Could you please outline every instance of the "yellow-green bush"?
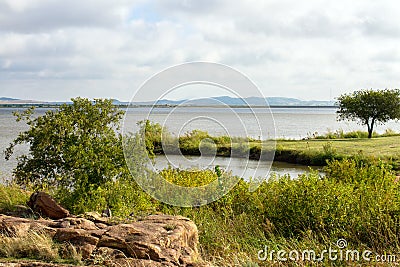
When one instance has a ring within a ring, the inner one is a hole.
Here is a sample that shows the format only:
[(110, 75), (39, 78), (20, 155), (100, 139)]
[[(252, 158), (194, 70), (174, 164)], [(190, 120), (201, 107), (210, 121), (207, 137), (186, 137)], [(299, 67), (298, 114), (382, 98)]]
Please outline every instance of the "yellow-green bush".
[(0, 212), (12, 211), (14, 210), (16, 205), (26, 205), (27, 202), (30, 196), (30, 192), (28, 191), (23, 190), (18, 186), (14, 184), (1, 184), (0, 182)]

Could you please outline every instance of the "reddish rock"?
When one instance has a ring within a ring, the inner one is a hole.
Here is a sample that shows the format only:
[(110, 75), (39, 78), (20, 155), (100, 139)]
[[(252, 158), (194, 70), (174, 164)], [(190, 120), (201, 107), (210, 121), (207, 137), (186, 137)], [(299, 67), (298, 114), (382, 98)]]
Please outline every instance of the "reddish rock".
[(183, 266), (189, 265), (195, 263), (200, 257), (197, 250), (198, 238), (198, 233), (196, 225), (188, 219), (180, 216), (152, 215), (141, 221), (128, 224), (122, 224), (108, 227), (108, 231), (103, 235), (99, 241), (98, 246), (118, 249), (124, 252), (129, 258), (146, 259), (161, 262), (169, 262), (173, 264), (179, 265), (183, 262)]
[(69, 211), (65, 209), (61, 206), (49, 195), (44, 192), (39, 191), (32, 194), (27, 204), (32, 210), (52, 219), (61, 219), (69, 216)]
[[(57, 220), (31, 219), (18, 218), (4, 215), (0, 215), (0, 234), (19, 236), (24, 236), (30, 231), (45, 232), (57, 242), (67, 242), (76, 247), (78, 252), (89, 262), (97, 256), (107, 260), (102, 266), (210, 266), (202, 261), (197, 249), (198, 241), (198, 233), (196, 225), (188, 219), (180, 216), (157, 215), (149, 216), (142, 220), (132, 223), (107, 226), (100, 230), (93, 221), (81, 218), (66, 218)], [(54, 266), (52, 265), (4, 265), (0, 266)]]
[(52, 228), (42, 224), (37, 221), (32, 220), (28, 219), (9, 216), (3, 215), (0, 214), (0, 234), (8, 236), (14, 236), (23, 237), (27, 235), (29, 231), (33, 231), (43, 233), (45, 233), (51, 237), (55, 234), (56, 230)]
[(90, 235), (86, 230), (82, 229), (61, 228), (57, 230), (55, 236), (54, 234), (54, 239), (60, 242), (68, 242), (75, 246), (80, 253), (81, 253), (83, 258), (89, 258), (96, 247), (99, 240), (99, 238)]

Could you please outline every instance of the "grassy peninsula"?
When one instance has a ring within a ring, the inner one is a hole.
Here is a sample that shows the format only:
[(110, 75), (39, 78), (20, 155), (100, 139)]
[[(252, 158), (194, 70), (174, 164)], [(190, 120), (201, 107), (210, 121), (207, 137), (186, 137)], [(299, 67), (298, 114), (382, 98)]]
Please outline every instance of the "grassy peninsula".
[[(324, 135), (307, 137), (301, 140), (279, 139), (275, 141), (275, 147), (271, 147), (272, 140), (263, 141), (250, 138), (222, 136), (212, 136), (207, 132), (200, 130), (193, 130), (178, 138), (174, 138), (169, 134), (167, 129), (162, 129), (158, 123), (146, 122), (142, 122), (142, 126), (145, 130), (146, 142), (150, 155), (164, 154), (162, 142), (164, 142), (164, 148), (168, 148), (168, 143), (173, 147), (179, 147), (179, 151), (185, 155), (199, 155), (203, 152), (218, 155), (216, 156), (226, 157), (238, 155), (252, 159), (259, 159), (262, 149), (267, 153), (274, 153), (274, 160), (279, 161), (306, 165), (321, 166), (325, 166), (329, 160), (356, 159), (360, 159), (371, 162), (383, 161), (391, 165), (398, 170), (400, 167), (400, 134), (388, 130), (383, 134), (374, 133), (374, 138), (368, 138), (368, 132), (357, 131), (345, 133), (342, 131), (330, 132)], [(233, 149), (237, 153), (232, 153)]]

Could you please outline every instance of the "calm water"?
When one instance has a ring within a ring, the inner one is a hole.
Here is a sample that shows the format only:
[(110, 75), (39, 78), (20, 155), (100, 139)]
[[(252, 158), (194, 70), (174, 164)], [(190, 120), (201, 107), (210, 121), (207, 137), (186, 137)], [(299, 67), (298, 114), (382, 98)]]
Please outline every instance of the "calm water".
[[(268, 168), (269, 164), (258, 164), (258, 161), (242, 159), (242, 158), (207, 157), (193, 156), (187, 156), (183, 159), (177, 155), (169, 155), (168, 158), (163, 155), (161, 156), (157, 156), (155, 165), (153, 166), (154, 170), (161, 170), (169, 166), (182, 169), (209, 169), (214, 170), (216, 165), (220, 166), (221, 170), (230, 172), (234, 175), (242, 177), (246, 180), (253, 176), (257, 168)], [(270, 170), (270, 175), (283, 175), (288, 174), (290, 177), (295, 178), (299, 175), (309, 171), (309, 167), (301, 165), (281, 162), (274, 162)], [(319, 169), (314, 167), (313, 169)]]
[[(125, 122), (125, 130), (130, 131), (137, 129), (136, 122), (147, 118), (166, 126), (169, 131), (176, 135), (185, 133), (194, 129), (200, 129), (208, 132), (212, 135), (222, 135), (241, 136), (245, 135), (257, 138), (283, 138), (300, 139), (316, 133), (320, 134), (341, 129), (346, 132), (356, 130), (365, 130), (363, 126), (358, 125), (353, 122), (337, 122), (334, 108), (272, 108), (273, 121), (271, 116), (267, 111), (260, 109), (254, 109), (258, 117), (265, 119), (266, 123), (261, 125), (263, 133), (261, 137), (260, 128), (256, 119), (251, 110), (238, 108), (231, 109), (219, 108), (182, 107), (178, 109), (168, 108), (156, 108), (150, 111), (150, 108), (133, 108), (129, 109)], [(0, 150), (3, 151), (19, 132), (28, 128), (25, 124), (16, 122), (12, 112), (18, 109), (0, 108)], [(0, 158), (0, 171), (3, 177), (10, 175), (11, 171), (16, 165), (15, 156), (8, 162), (4, 160), (4, 154)], [(303, 173), (304, 169), (293, 166), (274, 165), (274, 170), (280, 173), (288, 172), (296, 175), (298, 174), (292, 170), (296, 169)], [(400, 123), (390, 122), (385, 125), (376, 127), (376, 131), (381, 133), (389, 128), (396, 131), (400, 131)], [(235, 159), (231, 166), (233, 171), (243, 165), (240, 159)], [(16, 155), (20, 155), (28, 150), (26, 146), (16, 148)], [(37, 115), (43, 115), (47, 109), (36, 109)], [(219, 165), (223, 166), (223, 162)], [(158, 164), (165, 164), (161, 162)]]

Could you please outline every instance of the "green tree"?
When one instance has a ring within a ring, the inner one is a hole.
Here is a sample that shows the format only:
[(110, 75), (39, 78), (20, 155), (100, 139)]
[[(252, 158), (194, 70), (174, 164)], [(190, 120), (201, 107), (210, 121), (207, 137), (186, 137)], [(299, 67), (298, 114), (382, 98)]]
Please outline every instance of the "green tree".
[(384, 123), (390, 120), (399, 119), (400, 117), (400, 90), (396, 89), (372, 90), (362, 90), (356, 91), (350, 94), (344, 94), (337, 98), (339, 107), (337, 111), (339, 120), (352, 120), (367, 126), (368, 132), (368, 138), (371, 138), (376, 123)]
[(137, 123), (140, 128), (140, 133), (145, 141), (146, 150), (147, 150), (149, 157), (149, 158), (154, 159), (156, 153), (161, 153), (162, 151), (162, 143), (163, 133), (165, 137), (166, 131), (166, 129), (162, 129), (164, 128), (158, 123), (152, 122), (149, 120), (142, 120)]
[(5, 159), (9, 159), (13, 153), (15, 145), (24, 144), (29, 144), (29, 154), (18, 157), (18, 164), (14, 171), (16, 182), (22, 185), (30, 185), (37, 189), (50, 188), (62, 189), (71, 192), (86, 192), (93, 190), (127, 173), (121, 141), (121, 136), (117, 133), (123, 112), (113, 105), (111, 100), (99, 99), (92, 101), (82, 98), (74, 98), (71, 104), (64, 104), (53, 110), (49, 110), (42, 116), (34, 116), (33, 109), (29, 109), (21, 113), (15, 113), (17, 121), (24, 120), (30, 128), (20, 134), (5, 151)]

